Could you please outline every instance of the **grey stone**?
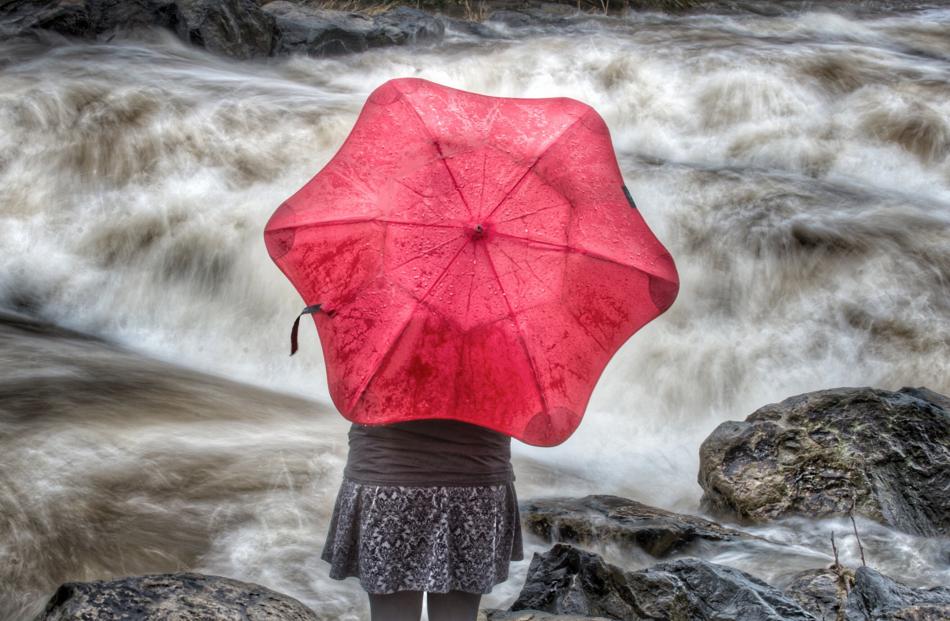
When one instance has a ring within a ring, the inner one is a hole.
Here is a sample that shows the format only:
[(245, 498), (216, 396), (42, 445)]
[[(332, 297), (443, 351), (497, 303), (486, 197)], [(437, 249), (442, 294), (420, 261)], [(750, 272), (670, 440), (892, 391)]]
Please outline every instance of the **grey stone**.
[(160, 619), (164, 620), (211, 619), (218, 621), (317, 621), (317, 615), (296, 599), (255, 584), (235, 580), (225, 577), (186, 572), (181, 573), (142, 575), (107, 581), (79, 582), (68, 582), (61, 585), (49, 600), (44, 611), (35, 621), (72, 621), (80, 618), (86, 621), (104, 621), (118, 619)]
[(665, 561), (637, 571), (626, 571), (607, 563), (598, 555), (583, 551), (566, 544), (557, 544), (543, 555), (535, 554), (530, 563), (525, 585), (510, 610), (539, 610), (552, 613), (594, 616), (625, 620), (660, 619), (675, 621), (812, 621), (818, 619), (776, 588), (741, 570), (691, 557)]
[(184, 40), (214, 52), (241, 59), (266, 56), (272, 53), (276, 35), (273, 17), (263, 12), (253, 0), (0, 0), (0, 28), (7, 36), (28, 35), (37, 31), (47, 31), (70, 37), (99, 40), (140, 28), (156, 27), (170, 29), (175, 32)]
[(364, 51), (370, 48), (394, 45), (425, 44), (441, 41), (445, 31), (445, 26), (441, 19), (410, 7), (399, 7), (375, 16), (349, 12), (316, 8), (282, 0), (266, 3), (261, 9), (275, 18), (278, 32), (277, 53), (283, 54), (299, 52), (314, 56), (326, 56)]
[(179, 15), (174, 29), (182, 39), (212, 51), (236, 58), (245, 59), (270, 55), (276, 42), (277, 34), (274, 17), (263, 11), (253, 0), (176, 0)]
[(869, 567), (861, 566), (854, 571), (854, 585), (848, 597), (845, 614), (846, 621), (945, 621), (950, 618), (950, 587), (944, 586), (929, 588), (913, 588), (898, 582)]
[(854, 581), (854, 571), (841, 565), (840, 575), (830, 568), (822, 568), (808, 569), (794, 574), (783, 592), (820, 619), (837, 619), (839, 611), (847, 598)]
[(896, 392), (865, 387), (828, 389), (802, 394), (759, 408), (743, 421), (722, 422), (701, 445), (698, 481), (704, 490), (700, 508), (712, 514), (754, 524), (789, 515), (816, 517), (847, 515), (853, 497), (855, 513), (910, 533), (927, 536), (950, 533), (950, 399), (925, 388), (902, 388)]
[(526, 529), (547, 541), (586, 544), (609, 542), (639, 548), (656, 557), (684, 551), (696, 541), (731, 541), (739, 539), (761, 539), (754, 536), (699, 517), (671, 512), (628, 499), (610, 495), (591, 495), (580, 498), (559, 497), (527, 500), (519, 505), (523, 524)]

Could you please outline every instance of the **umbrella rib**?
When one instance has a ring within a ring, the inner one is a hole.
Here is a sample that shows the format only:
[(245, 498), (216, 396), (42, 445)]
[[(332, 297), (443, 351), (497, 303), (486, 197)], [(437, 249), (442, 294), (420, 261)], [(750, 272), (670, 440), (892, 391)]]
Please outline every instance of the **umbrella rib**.
[(556, 144), (591, 111), (589, 110), (583, 113), (552, 141), (550, 142), (525, 171), (523, 174), (500, 200), (484, 219), (487, 220), (493, 215), (498, 208), (514, 191), (521, 183), (526, 176), (532, 171), (546, 153)]
[(429, 294), (442, 279), (448, 271), (451, 266), (465, 247), (467, 246), (467, 242), (462, 244), (461, 244), (458, 250), (448, 262), (438, 277), (418, 300), (420, 303), (424, 302), (426, 298)]
[(379, 362), (370, 375), (362, 384), (359, 389), (357, 399), (354, 404), (360, 400), (365, 393), (366, 389), (382, 368), (394, 349), (397, 342), (401, 339), (407, 328), (417, 308), (445, 275), (451, 265), (457, 258), (466, 245), (464, 242), (453, 257), (449, 261), (439, 276), (426, 291), (421, 297), (417, 298), (409, 291), (409, 295), (415, 299), (414, 305), (398, 334), (385, 354), (381, 357)]
[(507, 294), (498, 274), (487, 248), (485, 254), (488, 260), (488, 264), (495, 277), (509, 311), (510, 316), (514, 325), (527, 360), (530, 367), (538, 395), (545, 413), (549, 412), (547, 401), (541, 387), (536, 367), (528, 349), (522, 331), (515, 317), (515, 313), (508, 299)]
[(546, 210), (562, 206), (562, 204), (553, 204), (516, 216), (495, 222), (496, 225), (509, 222), (530, 216)]
[(457, 240), (461, 237), (461, 232), (458, 235), (444, 242), (438, 244), (404, 261), (398, 265), (394, 266), (390, 269), (397, 269), (432, 252)]
[(666, 279), (641, 267), (622, 262), (603, 254), (564, 244), (560, 244), (518, 236), (513, 235), (497, 231), (495, 231), (494, 235), (548, 247), (547, 249), (571, 251), (578, 254), (603, 261), (612, 263), (619, 266), (635, 269), (653, 277)]
[(412, 311), (409, 312), (395, 339), (393, 339), (392, 343), (384, 354), (380, 357), (379, 361), (371, 373), (358, 389), (357, 396), (351, 407), (351, 411), (362, 398), (366, 394), (366, 390), (369, 385), (383, 367), (385, 363), (391, 356), (393, 350), (406, 331), (420, 302), (416, 301)]
[(314, 227), (373, 222), (388, 224), (441, 228), (458, 228), (457, 224), (447, 224), (416, 222), (395, 220), (375, 217), (363, 217), (359, 218), (344, 218), (332, 220), (316, 221), (307, 223), (268, 228), (269, 231), (275, 231), (293, 229), (301, 229)]
[(460, 189), (457, 181), (446, 161), (445, 157), (438, 142), (429, 130), (419, 113), (409, 100), (405, 93), (400, 93), (403, 95), (400, 99), (413, 113), (418, 120), (423, 130), (430, 139), (438, 152), (440, 161), (442, 162), (452, 181), (455, 188), (468, 212), (469, 217), (473, 217), (472, 211)]
[(485, 179), (485, 172), (487, 160), (487, 151), (483, 149), (483, 164), (481, 177), (482, 183), (481, 182), (479, 201), (478, 210), (479, 215), (482, 209), (484, 199)]
[[(545, 285), (544, 281), (534, 270), (530, 263), (526, 261), (525, 266), (546, 291), (550, 291), (549, 287)], [(517, 265), (517, 261), (498, 244), (498, 250), (508, 258), (511, 263)]]

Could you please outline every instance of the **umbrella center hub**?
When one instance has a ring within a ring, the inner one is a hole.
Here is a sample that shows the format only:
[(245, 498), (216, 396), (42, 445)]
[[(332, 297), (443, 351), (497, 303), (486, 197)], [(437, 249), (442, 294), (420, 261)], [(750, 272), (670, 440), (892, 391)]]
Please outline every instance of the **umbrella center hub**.
[(476, 223), (470, 227), (468, 232), (471, 239), (476, 240), (483, 238), (487, 235), (490, 226), (486, 223), (480, 223)]

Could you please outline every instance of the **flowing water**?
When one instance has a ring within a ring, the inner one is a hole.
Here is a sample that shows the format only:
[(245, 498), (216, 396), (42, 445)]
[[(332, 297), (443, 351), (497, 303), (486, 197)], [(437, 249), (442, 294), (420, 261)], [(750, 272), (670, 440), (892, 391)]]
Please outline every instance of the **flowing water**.
[[(362, 619), (368, 610), (356, 581), (332, 582), (318, 557), (345, 454), (347, 424), (329, 404), (324, 367), (312, 322), (302, 321), (301, 351), (288, 357), (288, 330), (303, 303), (266, 254), (261, 231), (272, 211), (324, 165), (343, 141), (370, 90), (391, 77), (418, 76), (467, 90), (514, 97), (570, 96), (592, 104), (606, 120), (628, 185), (649, 225), (673, 254), (683, 283), (675, 305), (623, 345), (599, 381), (580, 429), (561, 446), (544, 449), (512, 443), (519, 495), (613, 493), (677, 511), (697, 513), (701, 489), (696, 482), (699, 444), (717, 424), (797, 393), (836, 386), (923, 386), (950, 394), (950, 9), (906, 6), (899, 11), (834, 12), (830, 9), (677, 16), (646, 13), (510, 32), (490, 41), (452, 32), (436, 47), (382, 49), (334, 59), (288, 58), (243, 63), (215, 57), (159, 32), (147, 39), (61, 45), (7, 40), (0, 49), (0, 306), (100, 338), (0, 323), (0, 620), (29, 619), (61, 581), (189, 569), (254, 581), (298, 597), (328, 619)], [(845, 563), (861, 563), (847, 520), (788, 520), (753, 530), (776, 543), (710, 547), (702, 556), (747, 570), (777, 585), (793, 570), (828, 564), (833, 530)], [(950, 542), (916, 538), (858, 520), (868, 564), (917, 587), (950, 583)], [(485, 606), (508, 606), (519, 590), (531, 553), (546, 547), (529, 537), (526, 561), (512, 565), (512, 578), (483, 599)], [(631, 568), (651, 560), (604, 548), (610, 559)]]

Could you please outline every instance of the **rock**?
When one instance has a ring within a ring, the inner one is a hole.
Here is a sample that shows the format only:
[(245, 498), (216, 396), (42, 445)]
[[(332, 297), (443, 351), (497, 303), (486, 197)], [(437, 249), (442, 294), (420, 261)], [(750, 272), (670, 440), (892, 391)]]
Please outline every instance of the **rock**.
[(270, 55), (276, 42), (277, 32), (274, 17), (264, 11), (252, 0), (176, 0), (179, 16), (174, 30), (184, 40), (212, 51), (236, 58), (245, 59)]
[(48, 30), (71, 36), (87, 36), (95, 30), (85, 3), (67, 0), (61, 0), (52, 2), (41, 0), (0, 0), (0, 24), (5, 35), (15, 35), (22, 34), (34, 29)]
[(596, 617), (572, 615), (561, 615), (533, 610), (509, 611), (487, 609), (480, 612), (477, 621), (608, 621), (606, 617)]
[(38, 30), (52, 31), (64, 35), (86, 39), (99, 39), (108, 38), (119, 32), (125, 32), (144, 27), (159, 27), (173, 30), (184, 40), (214, 52), (241, 59), (271, 55), (276, 33), (273, 17), (261, 11), (254, 0), (66, 0), (0, 0), (0, 25), (8, 35), (25, 34)]
[(0, 22), (8, 34), (23, 34), (35, 29), (41, 29), (73, 37), (90, 39), (114, 30), (129, 30), (139, 27), (157, 25), (167, 27), (174, 23), (176, 11), (174, 0), (145, 0), (137, 2), (118, 0), (56, 0), (52, 1), (34, 0), (0, 0)]
[(279, 0), (262, 5), (262, 10), (270, 14), (275, 18), (278, 31), (277, 53), (282, 54), (301, 52), (316, 56), (322, 56), (363, 51), (369, 48), (367, 37), (375, 29), (375, 21), (370, 16), (341, 11), (321, 9), (295, 4), (286, 0)]
[(300, 52), (315, 56), (324, 56), (363, 51), (371, 47), (438, 42), (444, 37), (445, 25), (441, 20), (421, 11), (408, 7), (399, 7), (376, 16), (299, 5), (285, 0), (278, 0), (265, 4), (261, 9), (275, 18), (279, 34), (277, 48), (277, 53), (289, 53)]
[(498, 38), (502, 35), (488, 25), (481, 22), (453, 18), (442, 16), (441, 19), (447, 29), (458, 33), (470, 36), (484, 38)]
[(316, 621), (318, 616), (296, 599), (255, 584), (243, 582), (224, 577), (187, 572), (127, 577), (109, 581), (69, 582), (62, 584), (47, 603), (45, 610), (35, 621), (63, 621), (81, 619), (89, 621), (119, 619), (201, 619), (259, 621)]
[(854, 512), (909, 533), (930, 536), (950, 533), (950, 399), (925, 388), (903, 388), (895, 392), (864, 387), (831, 389), (802, 394), (763, 407), (750, 414), (744, 422), (728, 421), (719, 425), (701, 445), (698, 481), (704, 490), (700, 508), (712, 514), (750, 522), (762, 522), (788, 515), (815, 517), (847, 515), (854, 496)]
[(125, 0), (86, 0), (85, 5), (91, 25), (91, 30), (86, 36), (98, 37), (98, 35), (132, 31), (137, 28), (153, 27), (171, 28), (179, 19), (179, 10), (175, 0), (144, 0), (136, 2), (129, 2)]
[(854, 580), (854, 570), (841, 566), (843, 576), (839, 576), (836, 572), (829, 568), (808, 569), (797, 573), (791, 577), (791, 581), (784, 590), (785, 594), (819, 619), (837, 619), (839, 610), (847, 599), (849, 591), (852, 587)]
[(376, 16), (376, 23), (378, 30), (370, 38), (370, 46), (395, 45), (402, 45), (408, 43), (430, 43), (440, 41), (444, 35), (445, 25), (441, 20), (420, 10), (405, 6), (401, 6)]
[(690, 557), (661, 562), (639, 571), (626, 571), (605, 562), (600, 556), (563, 544), (557, 544), (543, 555), (535, 554), (531, 561), (525, 585), (510, 610), (538, 610), (558, 614), (601, 616), (613, 619), (667, 619), (671, 621), (816, 621), (815, 617), (777, 589), (751, 575), (734, 568)]
[(696, 540), (717, 541), (730, 541), (742, 538), (759, 538), (740, 531), (724, 527), (703, 518), (671, 512), (628, 499), (610, 495), (592, 495), (579, 498), (566, 498), (560, 497), (528, 500), (519, 506), (525, 528), (547, 541), (588, 544), (599, 542), (611, 542), (639, 548), (656, 557), (662, 557), (674, 552), (681, 552)]
[(546, 13), (532, 7), (498, 9), (491, 12), (484, 21), (499, 23), (511, 28), (519, 29), (542, 26), (561, 26), (569, 23), (568, 16)]
[(914, 588), (902, 584), (868, 567), (863, 566), (853, 570), (842, 566), (843, 577), (839, 577), (831, 568), (806, 570), (795, 575), (785, 590), (786, 594), (819, 619), (840, 619), (848, 621), (943, 621), (950, 618), (950, 587)]
[(845, 615), (846, 621), (945, 621), (950, 618), (950, 587), (943, 586), (930, 588), (912, 588), (881, 574), (872, 568), (861, 566), (854, 571), (854, 586), (848, 597)]

